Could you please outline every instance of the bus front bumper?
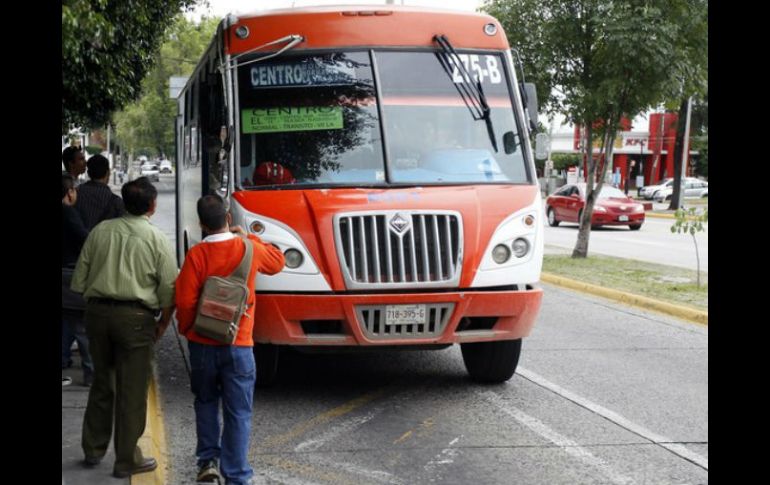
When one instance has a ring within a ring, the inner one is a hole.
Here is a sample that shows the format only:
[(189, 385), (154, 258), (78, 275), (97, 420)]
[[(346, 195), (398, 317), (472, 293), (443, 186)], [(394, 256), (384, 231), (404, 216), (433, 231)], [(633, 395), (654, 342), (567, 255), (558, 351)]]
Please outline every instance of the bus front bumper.
[[(542, 289), (528, 286), (523, 290), (485, 291), (460, 291), (448, 293), (309, 295), (295, 294), (256, 294), (254, 342), (304, 346), (376, 346), (446, 344), (519, 339), (529, 335), (538, 314), (542, 298)], [(420, 323), (402, 323), (417, 321), (413, 318), (422, 318)]]

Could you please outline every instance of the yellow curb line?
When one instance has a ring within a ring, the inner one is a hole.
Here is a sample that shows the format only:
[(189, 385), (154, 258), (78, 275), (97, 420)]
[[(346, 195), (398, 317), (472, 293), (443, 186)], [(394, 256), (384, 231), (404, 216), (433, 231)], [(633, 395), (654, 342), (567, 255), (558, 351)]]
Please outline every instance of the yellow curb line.
[(661, 218), (668, 219), (675, 219), (675, 216), (671, 214), (665, 214), (649, 213), (645, 213), (645, 217)]
[(666, 314), (690, 321), (704, 326), (708, 326), (708, 312), (697, 310), (691, 308), (673, 304), (650, 298), (603, 287), (582, 282), (544, 272), (541, 272), (541, 281), (614, 300), (630, 305)]
[(148, 399), (147, 420), (145, 432), (139, 440), (138, 444), (146, 457), (149, 456), (153, 457), (157, 460), (158, 464), (157, 468), (151, 473), (143, 473), (131, 476), (130, 481), (130, 485), (165, 485), (166, 481), (166, 457), (167, 459), (165, 432), (164, 430), (162, 410), (160, 404), (159, 393), (154, 373), (152, 374), (148, 395)]

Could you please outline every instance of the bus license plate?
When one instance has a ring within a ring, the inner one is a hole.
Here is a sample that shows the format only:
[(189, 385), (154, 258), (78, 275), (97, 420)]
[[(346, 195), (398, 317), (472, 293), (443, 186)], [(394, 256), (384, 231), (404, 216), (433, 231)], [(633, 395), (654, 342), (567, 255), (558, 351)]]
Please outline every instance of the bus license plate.
[(629, 220), (627, 215), (622, 215), (618, 217), (618, 220), (621, 222), (625, 222)]
[(385, 318), (385, 325), (401, 325), (422, 324), (426, 323), (426, 305), (421, 304), (419, 305), (386, 305)]

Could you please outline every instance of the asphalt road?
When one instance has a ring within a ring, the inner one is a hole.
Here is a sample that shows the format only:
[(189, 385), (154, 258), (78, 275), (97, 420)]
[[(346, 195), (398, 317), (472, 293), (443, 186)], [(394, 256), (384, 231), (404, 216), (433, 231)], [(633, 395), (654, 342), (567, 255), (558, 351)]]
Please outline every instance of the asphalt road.
[[(674, 223), (673, 219), (647, 217), (641, 229), (632, 232), (627, 226), (606, 226), (591, 230), (589, 241), (589, 254), (600, 254), (632, 259), (691, 269), (697, 269), (697, 261), (694, 242), (690, 235), (671, 233), (670, 228)], [(558, 227), (550, 227), (546, 222), (545, 245), (572, 250), (576, 244), (579, 224), (562, 222)], [(700, 258), (701, 271), (708, 271), (708, 227), (706, 232), (697, 233), (696, 237)]]
[[(250, 454), (259, 483), (310, 484), (405, 484), (428, 483), (461, 484), (559, 484), (704, 483), (708, 482), (708, 329), (546, 285), (541, 314), (531, 337), (525, 338), (518, 373), (504, 385), (479, 385), (468, 381), (458, 346), (434, 352), (408, 351), (364, 354), (308, 355), (287, 351), (282, 354), (277, 386), (256, 393)], [(186, 344), (171, 327), (157, 346), (156, 359), (169, 454), (169, 483), (192, 483), (195, 475), (195, 422), (185, 358)], [(151, 219), (169, 234), (173, 229), (173, 194), (161, 188), (158, 213)]]

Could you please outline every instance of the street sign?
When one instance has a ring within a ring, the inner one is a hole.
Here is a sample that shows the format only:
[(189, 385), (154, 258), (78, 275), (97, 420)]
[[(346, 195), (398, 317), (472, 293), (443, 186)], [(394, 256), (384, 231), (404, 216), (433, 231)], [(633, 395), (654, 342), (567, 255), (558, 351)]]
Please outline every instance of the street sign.
[(535, 139), (536, 151), (535, 155), (536, 159), (541, 160), (547, 159), (550, 151), (550, 139), (547, 133), (543, 133), (537, 134)]

